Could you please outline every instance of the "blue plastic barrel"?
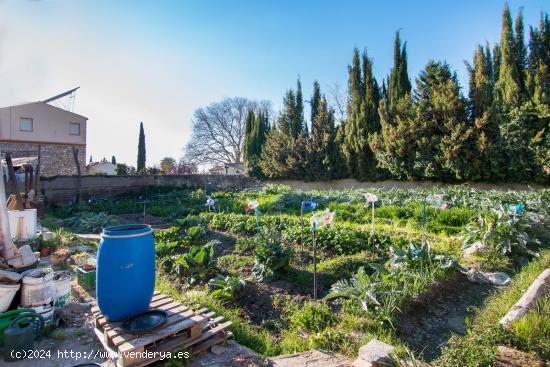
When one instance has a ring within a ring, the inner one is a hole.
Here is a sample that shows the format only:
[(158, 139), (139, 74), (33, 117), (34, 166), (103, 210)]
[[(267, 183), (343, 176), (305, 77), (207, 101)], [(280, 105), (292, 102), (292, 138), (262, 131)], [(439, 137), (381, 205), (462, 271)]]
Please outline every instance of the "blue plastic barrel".
[(120, 225), (103, 228), (97, 259), (96, 282), (96, 296), (98, 305), (104, 317), (110, 321), (119, 321), (147, 310), (153, 295), (155, 284), (155, 264), (154, 243), (151, 226), (147, 225), (137, 224), (133, 225)]

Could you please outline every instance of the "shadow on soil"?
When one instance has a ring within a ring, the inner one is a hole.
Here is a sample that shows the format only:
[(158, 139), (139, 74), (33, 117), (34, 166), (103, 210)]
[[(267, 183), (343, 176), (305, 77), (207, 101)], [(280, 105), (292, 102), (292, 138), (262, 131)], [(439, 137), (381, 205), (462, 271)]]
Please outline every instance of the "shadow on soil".
[(480, 284), (469, 282), (463, 274), (457, 273), (448, 280), (438, 283), (427, 292), (423, 293), (415, 300), (402, 309), (397, 322), (398, 328), (397, 332), (400, 338), (404, 341), (415, 351), (423, 355), (424, 359), (429, 362), (438, 357), (441, 353), (442, 348), (453, 334), (465, 335), (466, 330), (465, 319), (473, 314), (476, 308), (480, 307), (488, 296), (495, 290), (495, 286), (486, 284)]

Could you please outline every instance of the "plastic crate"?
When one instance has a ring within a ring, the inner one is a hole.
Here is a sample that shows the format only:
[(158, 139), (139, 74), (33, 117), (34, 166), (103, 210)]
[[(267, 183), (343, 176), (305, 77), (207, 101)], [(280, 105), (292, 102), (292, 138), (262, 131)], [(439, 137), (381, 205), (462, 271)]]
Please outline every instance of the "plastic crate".
[(80, 286), (87, 290), (90, 290), (95, 289), (96, 283), (96, 271), (94, 270), (90, 271), (86, 271), (79, 267), (78, 269), (77, 267), (77, 281)]

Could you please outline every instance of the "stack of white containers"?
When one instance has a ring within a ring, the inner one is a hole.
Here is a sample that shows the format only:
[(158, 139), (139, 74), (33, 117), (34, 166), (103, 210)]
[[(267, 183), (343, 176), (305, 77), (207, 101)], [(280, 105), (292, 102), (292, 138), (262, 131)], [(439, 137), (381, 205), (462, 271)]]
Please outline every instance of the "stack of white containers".
[(45, 324), (47, 326), (52, 324), (54, 309), (52, 304), (52, 300), (54, 295), (54, 286), (53, 281), (54, 273), (51, 268), (38, 268), (23, 273), (21, 292), (21, 307), (31, 307), (44, 318)]

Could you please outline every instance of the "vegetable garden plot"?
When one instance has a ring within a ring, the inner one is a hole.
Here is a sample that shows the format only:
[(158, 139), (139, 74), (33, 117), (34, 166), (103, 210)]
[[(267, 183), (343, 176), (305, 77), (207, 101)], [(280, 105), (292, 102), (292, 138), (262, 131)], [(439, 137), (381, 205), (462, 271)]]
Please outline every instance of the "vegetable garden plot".
[[(179, 208), (166, 216), (173, 227), (155, 234), (158, 271), (166, 288), (185, 301), (203, 305), (232, 321), (236, 340), (265, 355), (290, 353), (316, 347), (352, 355), (373, 336), (397, 346), (401, 354), (407, 348), (419, 353), (426, 349), (437, 351), (428, 336), (436, 335), (441, 344), (446, 342), (449, 321), (452, 326), (462, 325), (468, 307), (476, 305), (493, 286), (471, 285), (460, 273), (471, 267), (487, 272), (504, 271), (513, 276), (523, 264), (534, 259), (541, 248), (548, 246), (548, 238), (540, 228), (547, 224), (549, 190), (501, 193), (476, 191), (461, 187), (427, 190), (369, 190), (369, 200), (358, 190), (304, 192), (277, 186), (254, 191), (227, 192), (175, 191), (166, 194), (187, 205), (183, 215)], [(408, 328), (415, 328), (426, 320), (433, 323), (422, 338), (409, 338)], [(477, 241), (484, 242), (467, 258), (463, 257), (462, 247)], [(464, 294), (443, 291), (441, 284), (454, 284), (460, 279), (456, 287), (464, 290)], [(499, 209), (508, 214), (502, 215), (486, 226), (480, 218), (491, 218)], [(421, 304), (430, 304), (425, 313), (417, 312)], [(438, 295), (431, 303), (424, 300), (433, 292)], [(327, 209), (332, 217), (326, 220)], [(424, 353), (430, 360), (434, 355)], [(452, 296), (460, 298), (456, 303)]]

